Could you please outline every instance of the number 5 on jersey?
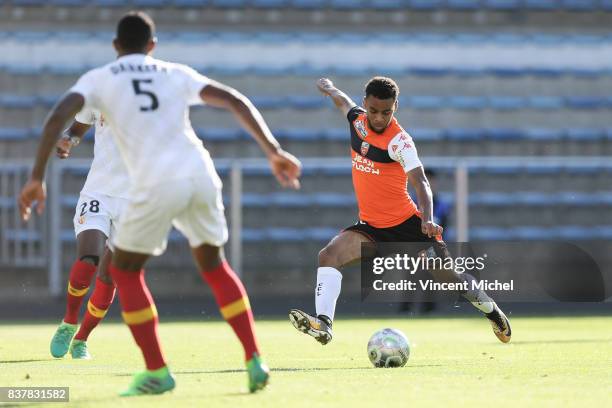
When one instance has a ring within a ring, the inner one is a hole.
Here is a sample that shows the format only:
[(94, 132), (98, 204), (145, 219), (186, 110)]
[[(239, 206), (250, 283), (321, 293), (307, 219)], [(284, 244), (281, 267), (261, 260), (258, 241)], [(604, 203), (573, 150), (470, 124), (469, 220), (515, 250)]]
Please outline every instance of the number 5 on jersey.
[(132, 84), (135, 94), (138, 95), (147, 96), (150, 100), (150, 104), (146, 105), (140, 106), (140, 111), (147, 112), (156, 110), (159, 106), (158, 98), (153, 92), (146, 90), (142, 88), (142, 84), (152, 84), (153, 80), (151, 79), (132, 79)]

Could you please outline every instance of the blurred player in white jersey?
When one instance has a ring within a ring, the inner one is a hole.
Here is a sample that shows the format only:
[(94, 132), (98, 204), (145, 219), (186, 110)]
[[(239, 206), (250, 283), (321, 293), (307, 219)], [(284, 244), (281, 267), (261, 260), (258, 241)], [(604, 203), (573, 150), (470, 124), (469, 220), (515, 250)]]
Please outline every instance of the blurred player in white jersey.
[(128, 204), (121, 218), (117, 233), (112, 242), (115, 249), (109, 270), (117, 288), (124, 318), (144, 356), (147, 370), (135, 376), (131, 385), (122, 395), (158, 394), (173, 389), (176, 384), (166, 364), (157, 335), (158, 318), (153, 300), (144, 280), (144, 265), (149, 256), (164, 253), (168, 233), (173, 225), (188, 238), (195, 260), (203, 278), (211, 287), (223, 316), (232, 327), (244, 347), (250, 392), (265, 388), (270, 372), (261, 359), (255, 336), (253, 316), (245, 289), (226, 261), (222, 249), (228, 234), (221, 193), (222, 184), (208, 152), (193, 131), (189, 119), (189, 106), (204, 103), (230, 111), (259, 144), (269, 160), (272, 172), (284, 187), (299, 188), (300, 163), (296, 158), (282, 150), (258, 111), (246, 97), (233, 89), (201, 75), (187, 66), (154, 59), (150, 55), (156, 45), (153, 21), (144, 13), (130, 12), (119, 21), (114, 46), (120, 56), (113, 62), (84, 74), (52, 111), (43, 129), (43, 135), (30, 181), (23, 188), (20, 200), (22, 216), (28, 219), (33, 201), (44, 204), (45, 197), (43, 179), (48, 156), (65, 122), (83, 108), (101, 111), (112, 131), (129, 174), (131, 185)]
[[(63, 137), (57, 143), (57, 155), (61, 158), (68, 158), (72, 147), (77, 146), (91, 126), (95, 124), (94, 158), (85, 183), (79, 197), (73, 222), (77, 241), (77, 258), (71, 267), (67, 292), (66, 311), (63, 319), (51, 341), (50, 350), (54, 357), (63, 357), (69, 350), (73, 359), (91, 359), (86, 342), (90, 333), (104, 317), (114, 298), (115, 288), (108, 270), (112, 254), (106, 243), (115, 233), (120, 214), (127, 203), (129, 180), (126, 168), (122, 161), (110, 130), (101, 114), (90, 109), (85, 109), (77, 114), (74, 121)], [(78, 328), (78, 314), (83, 300), (88, 291), (97, 268), (98, 274), (93, 292), (88, 302), (82, 324)]]

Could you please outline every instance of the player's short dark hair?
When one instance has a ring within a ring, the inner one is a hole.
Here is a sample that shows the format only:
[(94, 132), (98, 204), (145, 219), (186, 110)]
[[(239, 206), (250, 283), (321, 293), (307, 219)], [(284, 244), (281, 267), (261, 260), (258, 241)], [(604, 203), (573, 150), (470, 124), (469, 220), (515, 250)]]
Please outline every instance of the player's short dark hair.
[(366, 97), (371, 95), (379, 99), (396, 99), (399, 95), (399, 87), (393, 79), (387, 77), (377, 76), (369, 80), (365, 88), (365, 93)]
[(129, 51), (140, 51), (144, 49), (150, 40), (154, 38), (155, 34), (155, 24), (149, 15), (141, 11), (131, 11), (124, 15), (120, 20), (117, 26), (117, 40), (122, 49)]

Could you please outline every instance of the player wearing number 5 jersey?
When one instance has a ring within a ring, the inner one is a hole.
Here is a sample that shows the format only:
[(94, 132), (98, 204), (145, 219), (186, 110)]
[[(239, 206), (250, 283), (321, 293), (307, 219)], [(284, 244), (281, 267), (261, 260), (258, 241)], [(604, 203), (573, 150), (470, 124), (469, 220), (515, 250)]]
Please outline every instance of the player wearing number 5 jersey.
[[(68, 157), (72, 147), (77, 145), (91, 126), (95, 124), (94, 158), (85, 183), (79, 197), (73, 222), (77, 241), (77, 259), (71, 267), (67, 291), (66, 313), (51, 341), (50, 350), (52, 355), (57, 358), (62, 357), (69, 351), (73, 359), (91, 359), (86, 342), (90, 333), (104, 317), (115, 296), (115, 287), (108, 271), (112, 254), (110, 244), (106, 245), (115, 234), (120, 215), (127, 203), (129, 184), (127, 172), (113, 139), (112, 133), (99, 112), (87, 108), (77, 114), (73, 123), (62, 138), (57, 143), (57, 156), (64, 159)], [(84, 317), (80, 327), (78, 327), (78, 313), (96, 271), (98, 275), (93, 292), (87, 304)]]
[[(337, 299), (340, 293), (343, 267), (361, 258), (361, 242), (411, 242), (418, 243), (419, 250), (438, 257), (446, 258), (450, 256), (442, 237), (442, 228), (434, 222), (431, 190), (412, 138), (399, 124), (394, 115), (398, 105), (399, 88), (391, 78), (373, 77), (366, 86), (363, 107), (358, 106), (344, 93), (335, 87), (329, 79), (320, 79), (317, 84), (320, 91), (331, 98), (349, 122), (353, 185), (359, 209), (359, 221), (333, 238), (319, 254), (315, 298), (316, 314), (312, 315), (297, 309), (292, 309), (289, 314), (290, 321), (296, 329), (313, 337), (323, 345), (332, 341), (332, 327)], [(481, 290), (471, 289), (460, 293), (488, 318), (495, 334), (503, 342), (510, 341), (511, 334), (510, 323), (496, 303)], [(466, 273), (458, 274), (452, 269), (449, 274), (442, 271), (432, 271), (433, 276), (441, 281), (461, 282), (475, 279)], [(407, 182), (414, 187), (420, 208), (415, 205), (407, 191)]]
[(83, 75), (52, 111), (43, 129), (43, 136), (31, 178), (22, 191), (20, 201), (21, 217), (28, 218), (33, 200), (44, 204), (44, 170), (52, 146), (66, 120), (85, 107), (101, 111), (111, 130), (128, 172), (130, 181), (129, 202), (121, 217), (116, 235), (112, 241), (115, 250), (109, 271), (117, 287), (123, 318), (143, 354), (147, 370), (134, 377), (133, 381), (123, 395), (159, 394), (175, 388), (175, 381), (166, 364), (157, 333), (158, 323), (157, 310), (144, 279), (144, 264), (151, 255), (158, 255), (164, 252), (171, 227), (175, 227), (188, 239), (194, 258), (203, 278), (210, 286), (220, 308), (221, 314), (233, 329), (244, 350), (250, 392), (265, 388), (270, 372), (262, 361), (255, 334), (253, 316), (245, 289), (225, 259), (223, 250), (228, 234), (222, 198), (222, 184), (209, 154), (195, 134), (189, 120), (189, 106), (203, 103), (228, 110), (257, 141), (269, 160), (272, 172), (284, 187), (299, 188), (300, 163), (296, 158), (281, 149), (259, 112), (246, 97), (235, 90), (208, 78), (186, 66), (152, 58), (151, 54), (156, 44), (153, 21), (143, 12), (131, 12), (119, 21), (114, 46), (119, 56), (117, 60)]

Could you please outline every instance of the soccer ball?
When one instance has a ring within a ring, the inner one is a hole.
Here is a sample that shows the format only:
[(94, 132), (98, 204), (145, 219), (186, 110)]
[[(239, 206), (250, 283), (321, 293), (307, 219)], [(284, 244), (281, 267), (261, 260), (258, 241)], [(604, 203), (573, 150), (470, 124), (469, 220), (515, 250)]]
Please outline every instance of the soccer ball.
[(371, 337), (368, 343), (367, 348), (369, 359), (375, 367), (402, 367), (408, 362), (410, 351), (409, 339), (400, 331), (392, 328), (385, 328), (374, 333)]

